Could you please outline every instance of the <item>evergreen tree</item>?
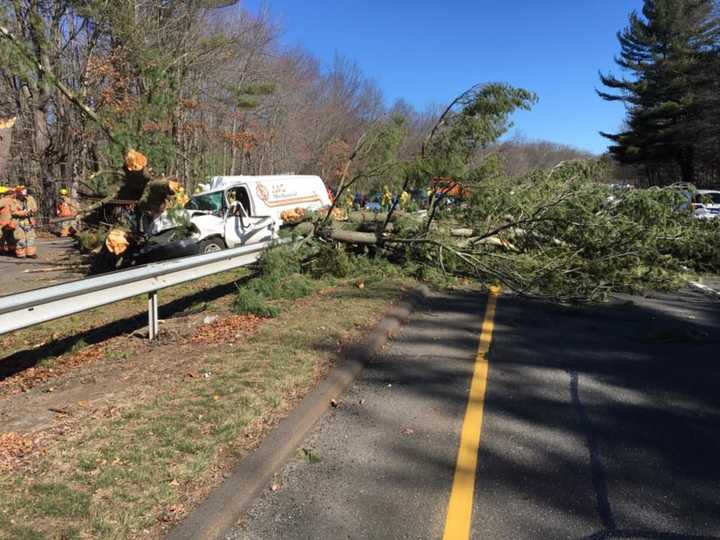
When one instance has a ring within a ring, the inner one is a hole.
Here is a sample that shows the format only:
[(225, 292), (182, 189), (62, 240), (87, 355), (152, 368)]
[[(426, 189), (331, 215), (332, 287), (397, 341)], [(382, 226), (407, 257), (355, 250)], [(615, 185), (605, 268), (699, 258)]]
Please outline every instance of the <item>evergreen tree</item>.
[(597, 91), (605, 100), (625, 102), (627, 109), (626, 128), (618, 134), (601, 133), (615, 143), (609, 151), (622, 163), (640, 163), (644, 165), (650, 178), (659, 170), (676, 167), (683, 181), (696, 182), (698, 165), (705, 144), (717, 130), (717, 124), (713, 125), (709, 112), (717, 102), (717, 78), (710, 66), (717, 61), (720, 32), (720, 20), (717, 16), (717, 6), (715, 0), (646, 0), (641, 15), (636, 12), (631, 13), (628, 26), (618, 34), (622, 52), (614, 61), (630, 75), (627, 79), (601, 74), (601, 82), (615, 93)]

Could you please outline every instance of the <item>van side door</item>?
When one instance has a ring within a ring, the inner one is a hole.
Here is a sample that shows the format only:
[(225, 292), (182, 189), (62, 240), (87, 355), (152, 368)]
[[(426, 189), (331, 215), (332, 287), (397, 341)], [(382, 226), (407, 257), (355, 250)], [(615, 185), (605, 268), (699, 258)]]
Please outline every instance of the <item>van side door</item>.
[(271, 240), (273, 231), (272, 219), (261, 216), (256, 216), (250, 199), (248, 190), (246, 186), (235, 186), (226, 190), (227, 211), (225, 222), (225, 243), (230, 248)]

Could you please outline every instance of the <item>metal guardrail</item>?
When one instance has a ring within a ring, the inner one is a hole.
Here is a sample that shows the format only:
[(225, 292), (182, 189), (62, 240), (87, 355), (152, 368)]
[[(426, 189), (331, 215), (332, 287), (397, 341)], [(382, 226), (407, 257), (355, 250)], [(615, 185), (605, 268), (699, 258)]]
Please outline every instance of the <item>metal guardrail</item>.
[(149, 339), (156, 339), (158, 332), (158, 291), (162, 289), (225, 271), (245, 266), (255, 262), (266, 248), (284, 241), (267, 241), (247, 246), (206, 254), (165, 261), (39, 289), (0, 298), (0, 335), (99, 307), (143, 294), (148, 294), (148, 315)]

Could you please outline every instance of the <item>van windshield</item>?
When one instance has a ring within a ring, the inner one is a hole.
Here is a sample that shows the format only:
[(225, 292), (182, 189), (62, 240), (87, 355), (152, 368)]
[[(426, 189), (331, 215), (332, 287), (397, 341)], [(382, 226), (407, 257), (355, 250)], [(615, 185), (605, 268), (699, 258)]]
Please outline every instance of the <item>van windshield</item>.
[(187, 209), (194, 210), (216, 212), (220, 212), (223, 207), (223, 191), (215, 192), (198, 195), (191, 198), (186, 207)]
[[(708, 192), (710, 193), (705, 193), (700, 195), (700, 198), (705, 200), (707, 203), (712, 204), (720, 204), (720, 192)], [(702, 199), (701, 201), (698, 202), (702, 202)]]

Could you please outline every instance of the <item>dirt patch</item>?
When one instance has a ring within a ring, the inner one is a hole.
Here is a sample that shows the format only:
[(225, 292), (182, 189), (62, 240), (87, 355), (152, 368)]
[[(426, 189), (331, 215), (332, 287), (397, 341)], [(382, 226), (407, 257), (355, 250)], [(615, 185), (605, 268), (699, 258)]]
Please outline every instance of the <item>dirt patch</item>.
[(134, 402), (151, 392), (158, 384), (171, 385), (180, 382), (186, 377), (192, 378), (201, 376), (198, 370), (204, 355), (213, 352), (222, 353), (226, 347), (244, 339), (254, 332), (263, 321), (259, 316), (212, 315), (212, 323), (206, 323), (202, 315), (176, 319), (165, 324), (157, 342), (150, 343), (141, 336), (119, 336), (102, 343), (81, 348), (76, 352), (61, 356), (41, 366), (30, 368), (0, 381), (0, 433), (20, 431), (28, 434), (53, 427), (59, 417), (65, 422), (70, 419), (80, 420), (95, 413), (98, 408), (112, 404), (122, 408), (127, 401)]

